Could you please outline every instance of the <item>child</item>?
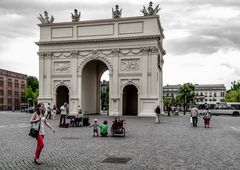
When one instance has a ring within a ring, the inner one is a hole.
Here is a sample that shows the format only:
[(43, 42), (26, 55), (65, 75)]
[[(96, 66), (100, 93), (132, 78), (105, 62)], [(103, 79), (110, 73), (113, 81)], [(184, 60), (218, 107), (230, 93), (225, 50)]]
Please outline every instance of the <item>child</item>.
[(106, 137), (108, 134), (108, 127), (107, 122), (108, 121), (104, 120), (103, 124), (100, 125), (101, 131), (101, 135), (102, 137)]
[(100, 127), (97, 122), (97, 119), (94, 120), (94, 124), (93, 124), (89, 127), (93, 127), (93, 137), (95, 137), (95, 132), (97, 134), (97, 138), (99, 136), (98, 133), (98, 127)]

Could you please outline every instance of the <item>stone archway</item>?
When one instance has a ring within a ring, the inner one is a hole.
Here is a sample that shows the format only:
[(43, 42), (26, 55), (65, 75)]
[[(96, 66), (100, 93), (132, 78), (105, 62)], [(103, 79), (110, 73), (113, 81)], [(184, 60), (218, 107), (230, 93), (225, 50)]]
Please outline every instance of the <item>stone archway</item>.
[(82, 90), (81, 99), (81, 108), (83, 112), (87, 112), (96, 114), (100, 114), (101, 107), (100, 100), (100, 95), (101, 97), (100, 90), (100, 80), (102, 75), (104, 71), (108, 70), (108, 68), (106, 64), (102, 61), (98, 60), (91, 60), (85, 64), (82, 70), (82, 79), (81, 92)]
[(124, 87), (123, 92), (123, 103), (122, 107), (123, 105), (122, 112), (123, 110), (123, 115), (128, 115), (137, 116), (138, 114), (138, 92), (137, 88), (133, 85), (128, 85)]
[(65, 102), (69, 103), (69, 91), (67, 87), (65, 86), (59, 86), (56, 90), (56, 104), (59, 109), (64, 103)]

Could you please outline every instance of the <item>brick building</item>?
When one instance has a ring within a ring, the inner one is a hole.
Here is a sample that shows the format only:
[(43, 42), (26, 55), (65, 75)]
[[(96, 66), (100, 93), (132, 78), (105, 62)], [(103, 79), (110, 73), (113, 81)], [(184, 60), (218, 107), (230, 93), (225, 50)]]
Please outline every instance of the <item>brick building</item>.
[(27, 87), (27, 75), (10, 71), (6, 70), (0, 69), (0, 110), (19, 110), (20, 108), (21, 101), (21, 97), (24, 91)]

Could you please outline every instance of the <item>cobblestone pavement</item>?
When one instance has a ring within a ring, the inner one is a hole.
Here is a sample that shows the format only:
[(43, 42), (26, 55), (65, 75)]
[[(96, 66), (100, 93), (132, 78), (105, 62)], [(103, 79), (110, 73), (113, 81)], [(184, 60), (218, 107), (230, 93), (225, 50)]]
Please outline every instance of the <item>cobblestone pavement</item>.
[[(28, 136), (30, 114), (14, 112), (0, 112), (0, 169), (26, 170), (39, 169), (73, 169), (120, 170), (148, 170), (162, 169), (173, 170), (178, 169), (182, 170), (187, 169), (197, 169), (201, 170), (214, 169), (218, 170), (235, 169), (240, 169), (240, 117), (214, 116), (209, 129), (204, 128), (202, 119), (200, 117), (198, 128), (193, 128), (189, 123), (189, 116), (161, 116), (161, 124), (154, 123), (154, 118), (125, 117), (126, 121), (126, 135), (124, 138), (118, 137), (92, 137), (92, 129), (88, 127), (70, 128), (58, 128), (59, 117), (55, 120), (48, 120), (54, 127), (57, 133), (53, 134), (46, 126), (45, 145), (41, 157), (43, 164), (39, 166), (33, 163), (33, 159), (36, 146), (36, 140)], [(102, 161), (109, 157), (129, 158), (127, 163), (103, 163)], [(95, 117), (101, 122), (106, 119), (110, 122), (113, 118), (105, 116), (90, 116), (91, 123)]]

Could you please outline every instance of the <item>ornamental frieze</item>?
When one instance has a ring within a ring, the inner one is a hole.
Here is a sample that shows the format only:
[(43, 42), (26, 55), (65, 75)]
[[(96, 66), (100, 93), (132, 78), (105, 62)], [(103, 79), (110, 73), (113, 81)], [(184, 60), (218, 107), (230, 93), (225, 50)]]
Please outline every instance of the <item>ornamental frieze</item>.
[(53, 57), (57, 59), (60, 58), (58, 59), (62, 58), (60, 59), (66, 58), (70, 58), (72, 56), (72, 52), (70, 51), (68, 52), (55, 52), (53, 53)]
[(121, 71), (135, 71), (140, 70), (140, 59), (122, 59), (121, 62)]
[(67, 72), (70, 72), (70, 61), (66, 61), (68, 62), (64, 61), (62, 62), (54, 62), (54, 71), (57, 72), (65, 72), (63, 73)]

